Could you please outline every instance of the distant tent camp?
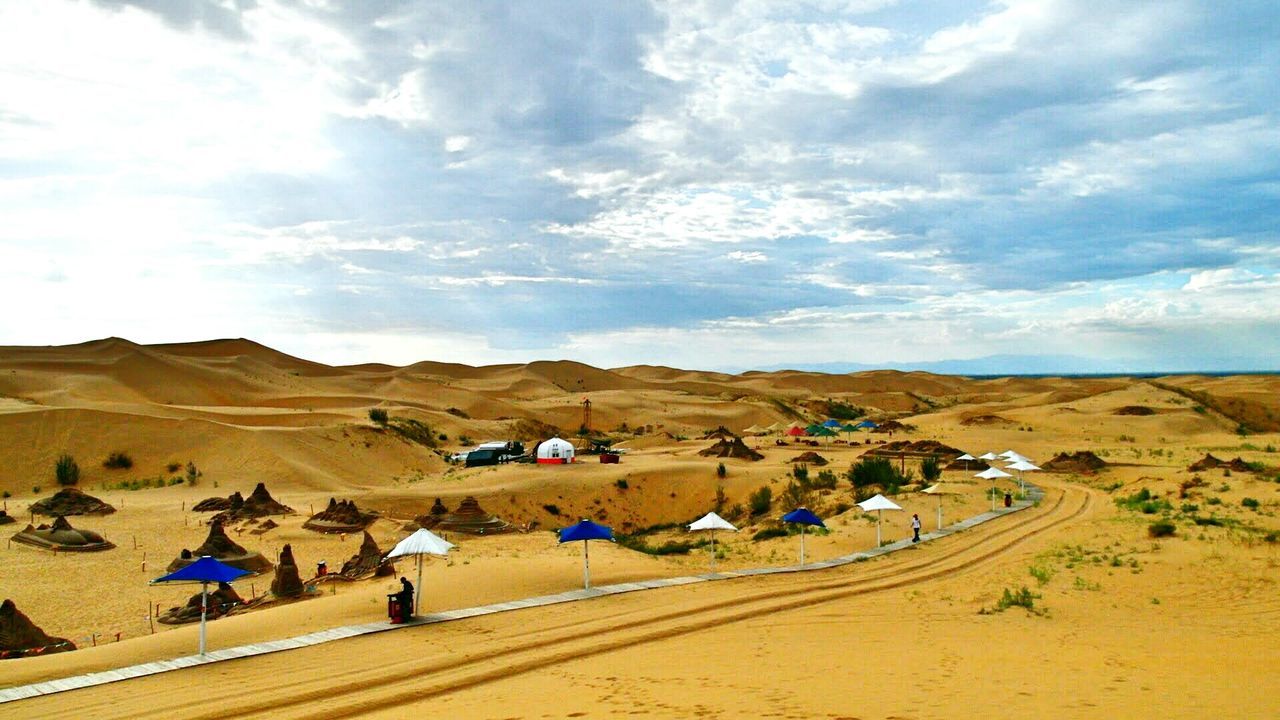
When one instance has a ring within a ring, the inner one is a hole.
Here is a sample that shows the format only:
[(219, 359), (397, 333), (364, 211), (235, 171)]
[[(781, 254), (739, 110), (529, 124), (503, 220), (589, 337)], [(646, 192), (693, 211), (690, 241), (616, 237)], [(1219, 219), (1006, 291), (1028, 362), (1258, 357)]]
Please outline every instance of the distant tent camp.
[(557, 437), (554, 437), (539, 444), (536, 451), (536, 462), (540, 464), (566, 464), (574, 461), (575, 449), (573, 445), (566, 441)]

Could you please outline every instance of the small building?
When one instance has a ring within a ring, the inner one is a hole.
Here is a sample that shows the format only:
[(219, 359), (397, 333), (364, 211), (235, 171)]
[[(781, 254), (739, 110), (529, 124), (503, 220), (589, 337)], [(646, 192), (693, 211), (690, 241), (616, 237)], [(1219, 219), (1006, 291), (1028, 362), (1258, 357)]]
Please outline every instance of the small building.
[(536, 451), (536, 462), (540, 464), (565, 464), (574, 462), (575, 448), (571, 443), (557, 437), (554, 437), (539, 444)]

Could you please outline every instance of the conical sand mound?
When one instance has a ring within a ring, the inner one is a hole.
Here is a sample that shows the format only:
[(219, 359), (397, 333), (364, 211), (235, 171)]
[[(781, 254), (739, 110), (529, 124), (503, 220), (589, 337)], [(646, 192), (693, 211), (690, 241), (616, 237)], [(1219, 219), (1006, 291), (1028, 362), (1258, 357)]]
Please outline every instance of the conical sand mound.
[(755, 461), (762, 460), (764, 456), (746, 445), (741, 438), (734, 437), (730, 439), (722, 439), (714, 445), (699, 452), (700, 456), (737, 458)]
[(369, 533), (366, 530), (363, 534), (363, 540), (358, 552), (344, 563), (339, 575), (348, 579), (355, 580), (372, 574), (380, 577), (394, 574), (394, 566), (382, 560), (383, 553)]
[(303, 528), (317, 532), (330, 534), (341, 533), (352, 533), (362, 531), (372, 523), (376, 518), (374, 514), (361, 512), (353, 501), (348, 500), (338, 501), (331, 497), (327, 507), (310, 518), (303, 524)]
[(439, 529), (481, 535), (508, 532), (513, 529), (508, 523), (488, 513), (481, 508), (475, 497), (467, 496), (455, 511), (441, 516), (435, 527)]
[(281, 553), (278, 564), (275, 569), (275, 576), (271, 585), (271, 591), (277, 597), (299, 597), (303, 592), (304, 588), (300, 577), (299, 570), (292, 553), (291, 545), (286, 544)]
[(209, 534), (203, 544), (194, 550), (183, 550), (177, 558), (169, 564), (168, 571), (173, 572), (193, 562), (200, 557), (207, 555), (229, 565), (254, 573), (260, 573), (272, 568), (272, 563), (259, 553), (248, 551), (233, 541), (227, 536), (221, 523), (216, 521), (211, 525)]
[(233, 494), (229, 497), (230, 507), (216, 516), (211, 520), (228, 524), (248, 519), (254, 519), (274, 515), (287, 515), (295, 513), (293, 509), (275, 500), (266, 489), (264, 483), (258, 483), (249, 497), (241, 500), (238, 492)]
[(113, 549), (115, 545), (96, 532), (74, 528), (64, 517), (58, 516), (52, 524), (35, 527), (29, 524), (26, 528), (13, 536), (13, 541), (32, 546), (57, 552), (93, 552)]
[(74, 487), (68, 487), (60, 490), (52, 496), (31, 504), (30, 513), (51, 516), (86, 515), (104, 515), (116, 512), (114, 507), (95, 497), (86, 494)]
[(6, 598), (0, 605), (0, 659), (24, 657), (76, 650), (76, 645), (67, 639), (49, 636), (16, 607), (12, 600)]

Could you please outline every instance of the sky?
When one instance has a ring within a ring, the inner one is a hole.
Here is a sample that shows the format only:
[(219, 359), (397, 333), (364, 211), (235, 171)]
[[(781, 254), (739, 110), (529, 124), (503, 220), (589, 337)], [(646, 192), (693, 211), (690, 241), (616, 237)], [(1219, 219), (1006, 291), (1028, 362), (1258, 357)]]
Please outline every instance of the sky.
[(729, 371), (812, 365), (902, 367), (947, 361), (976, 362), (989, 370), (1279, 370), (1280, 341), (1280, 4), (1259, 2), (772, 0), (426, 2), (293, 0), (36, 0), (0, 3), (0, 319), (0, 345), (68, 344), (115, 335), (146, 344), (241, 336), (324, 363), (447, 361), (477, 365), (567, 358), (606, 368), (642, 364)]

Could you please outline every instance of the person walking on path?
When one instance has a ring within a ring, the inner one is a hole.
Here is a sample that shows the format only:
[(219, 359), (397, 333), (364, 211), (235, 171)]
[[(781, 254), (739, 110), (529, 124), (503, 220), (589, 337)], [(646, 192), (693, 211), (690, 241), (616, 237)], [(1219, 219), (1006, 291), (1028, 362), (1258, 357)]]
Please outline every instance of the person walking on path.
[(913, 543), (918, 543), (920, 539), (921, 522), (919, 518), (918, 514), (913, 514), (911, 522), (911, 527), (913, 531)]

